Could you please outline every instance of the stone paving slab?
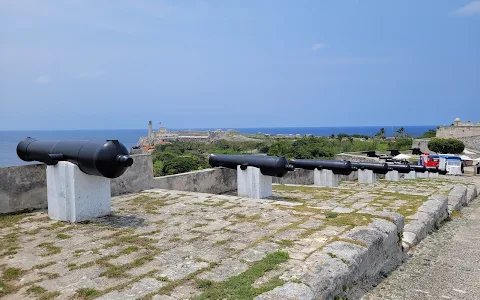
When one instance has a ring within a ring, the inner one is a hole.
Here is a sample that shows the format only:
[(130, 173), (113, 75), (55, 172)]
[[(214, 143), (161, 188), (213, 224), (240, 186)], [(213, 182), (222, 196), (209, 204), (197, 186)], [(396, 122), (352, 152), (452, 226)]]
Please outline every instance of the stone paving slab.
[[(338, 188), (317, 188), (309, 186), (275, 185), (272, 199), (253, 200), (232, 195), (216, 195), (155, 189), (112, 199), (112, 215), (81, 224), (73, 224), (51, 221), (43, 211), (0, 217), (0, 295), (13, 299), (39, 298), (46, 299), (138, 299), (183, 299), (198, 297), (207, 299), (236, 297), (250, 299), (261, 294), (258, 299), (277, 299), (281, 296), (302, 299), (319, 298), (342, 293), (342, 286), (332, 285), (324, 291), (319, 288), (335, 278), (335, 282), (344, 283), (362, 278), (387, 267), (387, 257), (397, 257), (402, 250), (398, 240), (403, 230), (404, 220), (418, 220), (424, 209), (440, 206), (428, 202), (435, 194), (446, 196), (456, 185), (470, 183), (464, 178), (441, 177), (436, 179), (389, 182), (379, 180), (375, 185), (360, 185), (354, 182), (342, 182)], [(238, 290), (231, 291), (236, 286), (247, 294), (233, 297)], [(330, 274), (324, 270), (337, 270)], [(385, 260), (378, 262), (380, 256)]]

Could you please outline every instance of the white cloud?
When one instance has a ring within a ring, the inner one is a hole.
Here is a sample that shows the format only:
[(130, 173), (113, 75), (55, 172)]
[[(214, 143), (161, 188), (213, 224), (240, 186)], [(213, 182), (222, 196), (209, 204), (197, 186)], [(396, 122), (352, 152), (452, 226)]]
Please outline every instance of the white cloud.
[(79, 75), (75, 78), (83, 79), (98, 78), (104, 76), (107, 72), (103, 70), (95, 70), (97, 71), (90, 72), (86, 72)]
[(39, 77), (35, 79), (34, 83), (42, 85), (48, 84), (50, 81), (50, 76), (46, 75), (43, 75), (39, 76)]
[(327, 45), (323, 43), (317, 43), (313, 45), (311, 49), (312, 51), (316, 51), (327, 48)]
[(480, 15), (480, 1), (473, 1), (454, 11), (453, 14), (461, 16), (465, 16)]

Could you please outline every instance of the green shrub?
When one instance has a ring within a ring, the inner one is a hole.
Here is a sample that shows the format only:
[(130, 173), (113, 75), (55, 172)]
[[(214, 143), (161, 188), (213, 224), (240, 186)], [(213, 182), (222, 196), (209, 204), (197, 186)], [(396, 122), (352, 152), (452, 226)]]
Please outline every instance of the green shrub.
[(464, 143), (462, 141), (455, 139), (451, 139), (433, 138), (428, 144), (428, 148), (432, 151), (438, 153), (443, 153), (445, 154), (450, 153), (455, 154), (462, 153), (465, 147)]

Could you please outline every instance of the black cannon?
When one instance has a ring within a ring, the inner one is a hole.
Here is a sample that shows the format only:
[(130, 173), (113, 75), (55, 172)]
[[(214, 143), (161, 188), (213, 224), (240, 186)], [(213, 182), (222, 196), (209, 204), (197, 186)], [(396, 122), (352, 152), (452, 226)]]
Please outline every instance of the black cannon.
[(365, 154), (369, 157), (379, 157), (376, 153), (376, 151), (374, 150), (369, 150), (367, 151), (363, 151), (361, 152)]
[(101, 176), (109, 178), (116, 178), (120, 176), (125, 172), (127, 168), (133, 164), (133, 160), (129, 155), (127, 148), (117, 140), (95, 141), (88, 140), (84, 141), (39, 141), (29, 137), (19, 142), (17, 146), (17, 154), (19, 158), (25, 161), (37, 161), (42, 162), (48, 165), (55, 165), (60, 161), (67, 161), (76, 164), (82, 172), (91, 175)]
[(349, 175), (353, 170), (352, 165), (350, 161), (338, 160), (321, 160), (299, 159), (293, 159), (289, 161), (295, 168), (299, 168), (311, 170), (317, 169), (321, 170), (322, 169), (331, 170), (334, 174)]
[(410, 172), (411, 170), (411, 166), (408, 164), (388, 164), (388, 167), (392, 169), (393, 170), (400, 172), (398, 173), (406, 174)]
[(426, 167), (426, 170), (431, 173), (439, 173), (439, 171), (438, 167)]
[(410, 165), (411, 169), (412, 170), (418, 173), (423, 173), (427, 171), (427, 168), (425, 166), (421, 165)]
[(351, 163), (353, 168), (359, 170), (370, 170), (377, 174), (386, 174), (391, 168), (390, 169), (387, 163), (383, 163), (363, 162), (353, 162)]
[(389, 151), (393, 157), (399, 155), (400, 153), (398, 149), (390, 149), (386, 150)]
[(411, 150), (413, 155), (420, 155), (425, 154), (419, 149), (421, 148), (412, 148), (409, 150)]
[(249, 166), (259, 168), (262, 174), (267, 176), (282, 177), (289, 171), (293, 171), (294, 167), (289, 163), (285, 157), (270, 156), (262, 155), (234, 155), (214, 154), (209, 155), (209, 164), (214, 167), (224, 167), (232, 169), (237, 169), (237, 166), (240, 166), (243, 171)]

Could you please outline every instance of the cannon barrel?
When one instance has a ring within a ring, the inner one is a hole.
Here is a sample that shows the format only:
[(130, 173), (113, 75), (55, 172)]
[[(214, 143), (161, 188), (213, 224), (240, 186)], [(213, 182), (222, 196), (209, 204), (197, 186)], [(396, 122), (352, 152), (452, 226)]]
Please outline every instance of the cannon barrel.
[(83, 173), (110, 178), (116, 178), (120, 176), (125, 172), (127, 168), (133, 164), (133, 160), (129, 155), (127, 148), (117, 140), (95, 141), (90, 140), (76, 141), (71, 140), (59, 141), (40, 141), (29, 137), (19, 142), (17, 146), (17, 154), (19, 158), (25, 161), (37, 161), (45, 163), (48, 165), (54, 165), (61, 161), (67, 161), (76, 164)]
[(426, 167), (422, 165), (410, 165), (411, 169), (412, 170), (419, 173), (423, 173), (427, 171)]
[(362, 151), (361, 153), (365, 154), (369, 157), (378, 157), (378, 155), (377, 155), (375, 150), (369, 150), (367, 151)]
[(388, 150), (391, 154), (391, 156), (396, 156), (400, 154), (399, 150), (394, 148), (392, 149), (387, 149), (387, 152)]
[(321, 160), (299, 159), (293, 159), (289, 161), (295, 168), (299, 168), (311, 170), (318, 169), (320, 170), (323, 169), (331, 170), (334, 174), (349, 175), (353, 170), (352, 165), (350, 161), (338, 160)]
[(365, 169), (373, 171), (373, 173), (380, 174), (386, 174), (390, 169), (387, 163), (382, 163), (364, 162), (352, 162), (352, 167), (361, 170), (365, 170)]
[(438, 167), (426, 167), (426, 170), (431, 173), (439, 173), (439, 171)]
[(249, 166), (259, 168), (262, 174), (267, 176), (282, 177), (289, 171), (293, 171), (294, 167), (290, 164), (285, 157), (270, 156), (262, 155), (236, 155), (214, 154), (209, 155), (209, 164), (214, 167), (224, 167), (232, 169), (237, 169), (237, 166), (240, 166), (243, 171)]
[(399, 172), (399, 173), (406, 174), (410, 172), (411, 170), (411, 166), (408, 164), (388, 164), (388, 167)]

